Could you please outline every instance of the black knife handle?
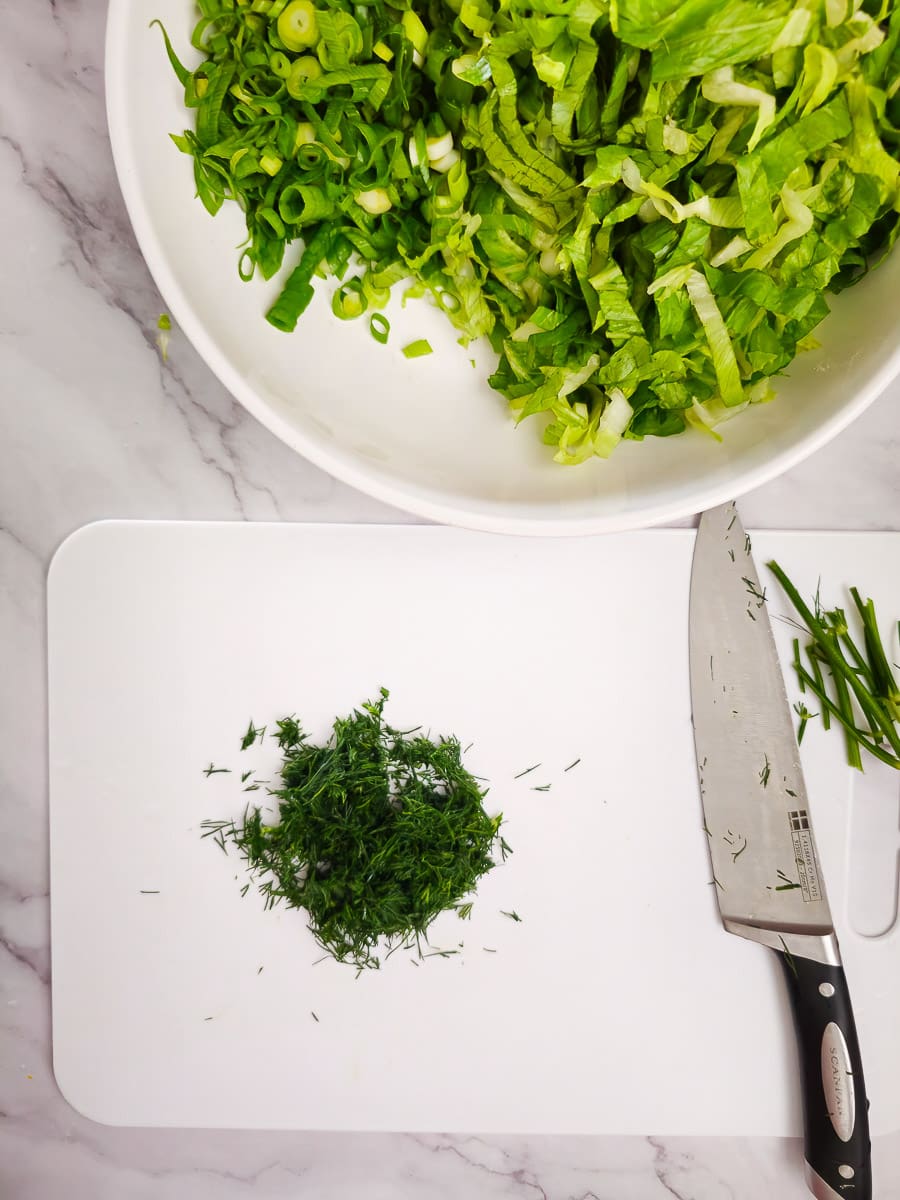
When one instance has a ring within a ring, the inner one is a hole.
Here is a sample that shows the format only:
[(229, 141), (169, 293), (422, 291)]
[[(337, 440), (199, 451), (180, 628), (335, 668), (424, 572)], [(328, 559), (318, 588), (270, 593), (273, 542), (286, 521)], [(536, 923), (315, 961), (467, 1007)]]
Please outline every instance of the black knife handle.
[(842, 965), (827, 965), (778, 949), (789, 994), (800, 1056), (805, 1134), (805, 1157), (809, 1168), (808, 1181), (812, 1193), (821, 1200), (871, 1200), (872, 1189), (868, 1107), (858, 1040), (845, 974)]

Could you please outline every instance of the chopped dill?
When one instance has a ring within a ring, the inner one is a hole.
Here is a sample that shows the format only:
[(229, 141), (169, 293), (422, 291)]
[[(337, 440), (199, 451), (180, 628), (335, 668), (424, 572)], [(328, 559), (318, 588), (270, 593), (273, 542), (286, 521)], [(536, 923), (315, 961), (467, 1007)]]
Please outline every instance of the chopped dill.
[(764, 757), (764, 764), (759, 773), (759, 779), (761, 784), (764, 788), (768, 786), (771, 773), (771, 767), (767, 754)]
[(203, 770), (203, 774), (208, 778), (212, 775), (220, 773), (231, 773), (229, 768), (216, 767), (211, 761), (210, 764)]
[(564, 768), (564, 773), (569, 771), (581, 763), (581, 757), (574, 759), (574, 761)]
[(520, 923), (522, 922), (522, 918), (515, 910), (509, 911), (501, 910), (501, 915), (503, 915), (515, 922)]
[[(502, 815), (489, 816), (482, 805), (486, 792), (462, 763), (460, 741), (450, 737), (437, 739), (389, 726), (382, 715), (388, 692), (382, 688), (378, 698), (336, 722), (326, 745), (313, 745), (295, 716), (279, 719), (272, 734), (283, 755), (276, 783), (267, 789), (276, 806), (276, 818), (264, 818), (261, 809), (248, 806), (239, 820), (203, 821), (203, 834), (240, 852), (268, 908), (280, 904), (305, 910), (311, 932), (327, 955), (360, 969), (380, 967), (382, 953), (398, 948), (420, 950), (430, 925), (442, 911), (455, 909), (464, 920), (472, 910), (466, 899), (481, 878), (510, 852), (500, 833)], [(264, 731), (250, 724), (241, 748), (259, 739)]]
[(240, 746), (241, 751), (245, 751), (257, 742), (263, 739), (266, 731), (265, 727), (258, 728), (254, 726), (253, 721), (251, 720), (245, 733), (242, 738)]
[(776, 886), (767, 885), (767, 890), (773, 890), (777, 892), (801, 889), (799, 883), (792, 880), (781, 869), (777, 869), (777, 876), (780, 882)]
[(536, 763), (514, 776), (514, 780), (520, 779), (538, 769), (543, 764), (539, 763)]

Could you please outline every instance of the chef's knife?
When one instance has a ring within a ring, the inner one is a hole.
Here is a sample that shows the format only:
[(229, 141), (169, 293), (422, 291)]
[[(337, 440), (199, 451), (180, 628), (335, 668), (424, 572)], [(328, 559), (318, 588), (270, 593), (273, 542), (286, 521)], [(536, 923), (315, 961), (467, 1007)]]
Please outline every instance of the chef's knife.
[(855, 1023), (815, 844), (792, 718), (761, 587), (747, 538), (733, 502), (703, 514), (697, 534), (690, 589), (690, 668), (694, 732), (702, 801), (718, 905), (726, 930), (772, 948), (779, 956), (790, 997), (800, 1056), (808, 1185), (818, 1200), (871, 1200), (871, 1173), (867, 1102)]

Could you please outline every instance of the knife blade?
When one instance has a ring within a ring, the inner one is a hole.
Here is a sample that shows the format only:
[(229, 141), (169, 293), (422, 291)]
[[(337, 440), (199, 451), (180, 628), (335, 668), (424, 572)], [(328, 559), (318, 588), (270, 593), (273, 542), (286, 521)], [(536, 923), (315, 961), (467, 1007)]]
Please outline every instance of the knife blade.
[(726, 930), (769, 947), (779, 956), (788, 990), (799, 1048), (808, 1187), (819, 1200), (871, 1200), (871, 1166), (866, 1094), (856, 1028), (816, 846), (793, 722), (767, 610), (766, 598), (753, 561), (751, 543), (742, 526), (734, 503), (703, 513), (696, 538), (690, 585), (690, 680), (699, 784), (718, 906)]

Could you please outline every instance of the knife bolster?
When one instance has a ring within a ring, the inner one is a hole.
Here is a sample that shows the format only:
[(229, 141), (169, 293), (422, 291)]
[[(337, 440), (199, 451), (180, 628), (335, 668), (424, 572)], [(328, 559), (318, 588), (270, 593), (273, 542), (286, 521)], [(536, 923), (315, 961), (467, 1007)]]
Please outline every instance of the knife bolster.
[(841, 960), (837, 940), (833, 931), (818, 933), (801, 933), (756, 926), (748, 923), (725, 919), (724, 926), (727, 931), (781, 952), (829, 966), (841, 966)]
[(844, 1196), (837, 1192), (807, 1163), (805, 1172), (807, 1187), (815, 1200), (845, 1200)]

